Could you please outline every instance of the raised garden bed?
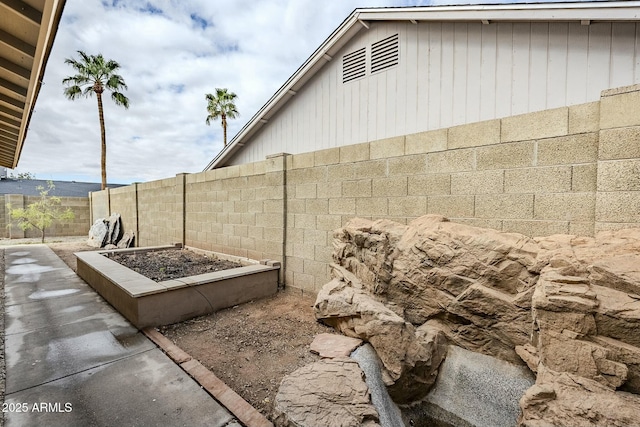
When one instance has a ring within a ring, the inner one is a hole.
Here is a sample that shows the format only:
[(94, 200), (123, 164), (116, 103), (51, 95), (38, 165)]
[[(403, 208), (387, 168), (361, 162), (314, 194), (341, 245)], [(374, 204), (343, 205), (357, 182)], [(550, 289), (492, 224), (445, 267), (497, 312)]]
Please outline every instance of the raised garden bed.
[(109, 258), (111, 254), (125, 254), (142, 253), (148, 251), (165, 251), (182, 249), (175, 246), (163, 246), (159, 247), (123, 249), (109, 251), (75, 252), (77, 260), (77, 274), (81, 277), (133, 324), (139, 328), (170, 324), (212, 313), (219, 310), (253, 300), (275, 294), (278, 288), (279, 262), (267, 260), (263, 262), (221, 254), (214, 254), (223, 259), (237, 262), (243, 266), (225, 270), (157, 282), (136, 272)]

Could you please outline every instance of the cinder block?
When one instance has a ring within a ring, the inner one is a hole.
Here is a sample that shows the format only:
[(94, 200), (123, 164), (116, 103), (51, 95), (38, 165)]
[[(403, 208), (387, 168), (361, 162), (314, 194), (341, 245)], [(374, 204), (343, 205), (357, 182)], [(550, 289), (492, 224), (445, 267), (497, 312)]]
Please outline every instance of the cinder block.
[(309, 244), (319, 246), (327, 246), (328, 232), (323, 230), (305, 229), (304, 232), (304, 244)]
[(340, 180), (335, 182), (326, 182), (318, 183), (317, 188), (317, 198), (331, 198), (335, 197), (340, 194), (342, 190), (342, 183)]
[(428, 196), (427, 201), (427, 214), (437, 214), (452, 218), (465, 218), (474, 217), (474, 196), (460, 195), (447, 195), (443, 196)]
[(375, 197), (371, 198), (357, 198), (356, 201), (356, 212), (355, 212), (357, 216), (370, 216), (374, 217), (385, 216), (388, 214), (388, 199), (385, 197)]
[(256, 215), (256, 225), (260, 227), (282, 227), (284, 222), (284, 218), (282, 214), (276, 213), (261, 213)]
[(372, 197), (372, 179), (362, 179), (364, 180), (350, 181), (344, 181), (342, 184), (342, 191), (341, 193), (343, 197)]
[[(264, 176), (264, 186), (268, 187), (275, 186), (279, 186), (284, 184), (284, 174), (281, 170), (276, 172), (267, 172)], [(229, 188), (233, 188), (235, 187), (231, 187)]]
[(387, 176), (387, 160), (373, 160), (369, 161), (359, 162), (352, 165), (355, 175), (356, 179), (383, 177)]
[(489, 170), (487, 171), (451, 173), (451, 194), (481, 194), (502, 193), (504, 184), (504, 170)]
[(503, 227), (502, 231), (507, 232), (511, 232), (523, 234), (530, 237), (547, 236), (557, 234), (567, 234), (569, 231), (569, 221), (542, 221), (520, 220), (503, 220)]
[(443, 151), (447, 149), (447, 141), (448, 129), (438, 129), (440, 130), (435, 130), (408, 135), (405, 138), (405, 154), (409, 155), (414, 154), (429, 153), (439, 151)]
[(467, 124), (449, 128), (447, 148), (454, 149), (483, 146), (500, 143), (500, 138), (501, 120), (492, 120)]
[(506, 169), (524, 167), (529, 167), (534, 165), (535, 144), (534, 141), (527, 141), (523, 142), (518, 142), (501, 144), (487, 147), (481, 147), (477, 149), (477, 170)]
[(295, 154), (291, 156), (292, 160), (292, 169), (310, 168), (314, 166), (314, 161), (315, 155), (312, 151), (308, 153)]
[(392, 157), (403, 156), (404, 154), (405, 136), (400, 136), (398, 137), (390, 138), (374, 141), (370, 143), (370, 159), (379, 159)]
[(340, 152), (340, 163), (350, 163), (369, 160), (370, 158), (370, 143), (362, 143), (358, 144), (345, 146), (339, 148)]
[(388, 172), (389, 176), (423, 174), (427, 172), (426, 154), (419, 154), (415, 155), (410, 155), (388, 159)]
[(640, 115), (638, 112), (638, 105), (640, 105), (640, 86), (637, 85), (633, 88), (629, 88), (630, 91), (601, 97), (600, 104), (600, 130), (608, 129), (620, 127), (635, 126), (640, 125)]
[(509, 117), (501, 119), (501, 141), (505, 142), (524, 141), (568, 135), (568, 119), (569, 115), (567, 107), (558, 108)]
[(341, 227), (341, 216), (337, 215), (318, 215), (316, 218), (316, 229), (328, 231), (332, 231)]
[(595, 224), (591, 221), (587, 222), (581, 222), (573, 221), (569, 223), (569, 234), (580, 236), (593, 236), (595, 232), (595, 227), (594, 229)]
[(315, 260), (320, 262), (329, 263), (333, 262), (333, 260), (332, 256), (333, 252), (332, 248), (328, 245), (326, 246), (315, 246)]
[(327, 167), (309, 167), (309, 168), (290, 170), (292, 171), (287, 171), (287, 184), (304, 184), (322, 182), (326, 181), (327, 177)]
[(595, 222), (594, 233), (596, 234), (602, 231), (606, 231), (619, 230), (631, 228), (636, 228), (640, 226), (640, 222), (630, 223), (623, 223)]
[(304, 261), (302, 258), (293, 256), (287, 256), (286, 259), (286, 267), (288, 271), (302, 273), (304, 270)]
[(306, 229), (316, 229), (316, 215), (308, 214), (294, 214), (294, 224), (295, 228)]
[(314, 276), (308, 274), (293, 272), (293, 279), (292, 283), (287, 284), (294, 288), (307, 292), (315, 293), (315, 281)]
[(290, 156), (289, 154), (285, 153), (276, 153), (278, 154), (269, 155), (265, 161), (265, 173), (283, 171), (286, 165), (286, 158)]
[(533, 219), (534, 194), (496, 194), (494, 195), (479, 195), (475, 196), (475, 216), (479, 218), (512, 219)]
[(600, 121), (600, 101), (571, 106), (569, 108), (569, 134), (573, 134), (595, 132), (599, 131)]
[(427, 175), (408, 176), (408, 195), (446, 195), (451, 193), (451, 176), (448, 174), (425, 174)]
[[(245, 164), (241, 164), (240, 167), (239, 171), (239, 175), (244, 177), (255, 174), (254, 173), (254, 164), (252, 163), (249, 163)], [(206, 174), (204, 178), (207, 178)]]
[(374, 179), (372, 183), (372, 193), (374, 197), (404, 196), (408, 194), (408, 181), (407, 177), (394, 177), (392, 178)]
[(266, 213), (283, 213), (283, 201), (281, 200), (266, 200), (261, 202), (259, 202), (263, 204), (263, 209), (262, 211)]
[(295, 185), (295, 197), (301, 199), (312, 198), (316, 198), (317, 196), (316, 188), (316, 184), (304, 184), (300, 185)]
[(457, 172), (473, 170), (475, 167), (475, 149), (461, 149), (442, 152), (431, 153), (427, 154), (427, 169), (429, 173), (436, 173)]
[(596, 222), (619, 223), (634, 223), (640, 225), (640, 192), (598, 192), (596, 198)]
[(621, 191), (640, 191), (640, 159), (627, 160), (605, 161), (598, 162), (597, 173), (597, 190), (602, 192)]
[(259, 161), (253, 163), (254, 167), (254, 174), (258, 175), (260, 174), (264, 174), (266, 171), (266, 161)]
[(555, 194), (536, 194), (535, 198), (534, 219), (545, 220), (576, 221), (587, 221), (594, 220), (595, 197), (595, 193), (559, 193)]
[(600, 131), (599, 136), (599, 160), (605, 160), (635, 158), (640, 158), (640, 126), (633, 126), (614, 129), (609, 129)]
[(304, 229), (300, 228), (293, 228), (294, 220), (291, 221), (288, 221), (287, 236), (286, 234), (287, 251), (290, 251), (292, 256), (297, 256), (293, 249), (295, 244), (304, 244)]
[[(305, 213), (306, 211), (306, 199), (290, 199), (290, 197), (287, 201), (287, 213), (291, 214), (298, 213)], [(277, 201), (272, 201), (275, 202), (279, 202)]]
[(347, 180), (355, 178), (355, 170), (352, 164), (340, 164), (336, 165), (328, 165), (328, 181), (331, 182)]
[(321, 214), (328, 214), (328, 199), (306, 199), (306, 203), (305, 212), (308, 214), (318, 215)]
[(598, 133), (585, 133), (587, 134), (570, 135), (570, 136), (541, 140), (537, 142), (537, 165), (542, 166), (547, 165), (568, 164), (591, 163), (597, 161), (598, 149)]
[(295, 243), (293, 246), (294, 248), (294, 253), (298, 256), (304, 259), (314, 259), (315, 253), (315, 249), (314, 245), (302, 244)]
[(547, 167), (512, 169), (504, 171), (504, 189), (505, 193), (548, 193), (567, 192), (571, 190), (572, 178), (572, 171), (570, 166), (558, 166), (554, 167)]
[(336, 199), (329, 199), (329, 214), (340, 215), (355, 215), (355, 198), (338, 198)]
[(393, 197), (388, 199), (388, 214), (393, 216), (404, 217), (416, 217), (424, 215), (427, 213), (427, 196), (409, 196), (407, 197)]
[(331, 149), (320, 150), (314, 152), (314, 166), (321, 166), (335, 164), (339, 163), (340, 159), (340, 148), (329, 148)]

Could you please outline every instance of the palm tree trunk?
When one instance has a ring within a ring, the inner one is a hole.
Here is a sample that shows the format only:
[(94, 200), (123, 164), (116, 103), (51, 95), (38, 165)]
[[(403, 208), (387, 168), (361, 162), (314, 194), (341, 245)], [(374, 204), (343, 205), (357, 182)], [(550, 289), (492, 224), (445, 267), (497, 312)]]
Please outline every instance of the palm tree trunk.
[(96, 94), (98, 102), (98, 107), (99, 117), (101, 132), (101, 170), (102, 184), (101, 188), (102, 190), (106, 189), (107, 184), (106, 171), (106, 134), (103, 111), (102, 93), (96, 90)]
[(227, 142), (227, 124), (226, 117), (223, 113), (222, 115), (222, 119), (223, 133), (223, 137), (224, 145), (226, 148)]

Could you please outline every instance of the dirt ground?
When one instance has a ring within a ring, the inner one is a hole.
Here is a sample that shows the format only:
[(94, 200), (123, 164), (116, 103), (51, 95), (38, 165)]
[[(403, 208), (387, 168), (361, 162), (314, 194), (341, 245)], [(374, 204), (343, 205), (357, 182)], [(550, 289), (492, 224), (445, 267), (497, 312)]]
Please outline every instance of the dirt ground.
[[(247, 303), (209, 315), (158, 328), (162, 334), (199, 361), (259, 411), (270, 418), (276, 393), (283, 377), (301, 367), (320, 358), (309, 351), (309, 345), (317, 334), (334, 330), (317, 322), (313, 313), (314, 297), (292, 289), (283, 291), (272, 297)], [(75, 252), (95, 249), (82, 242), (62, 242), (49, 244), (53, 251), (75, 271), (76, 267)]]

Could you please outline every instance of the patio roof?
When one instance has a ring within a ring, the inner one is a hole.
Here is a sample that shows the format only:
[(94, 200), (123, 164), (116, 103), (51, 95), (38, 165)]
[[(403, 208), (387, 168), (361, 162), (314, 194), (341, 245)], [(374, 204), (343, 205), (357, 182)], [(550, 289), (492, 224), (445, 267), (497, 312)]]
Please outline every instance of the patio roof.
[(29, 123), (42, 81), (46, 65), (53, 43), (63, 9), (66, 0), (0, 0), (0, 73), (0, 166), (15, 168), (18, 163), (28, 128)]

